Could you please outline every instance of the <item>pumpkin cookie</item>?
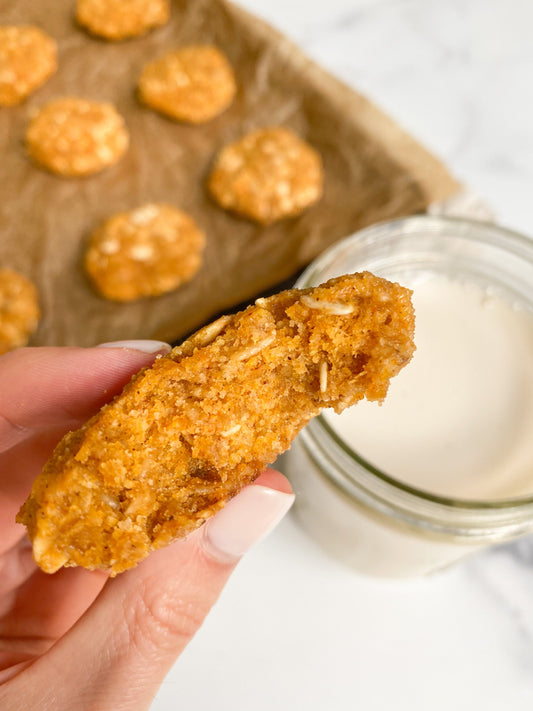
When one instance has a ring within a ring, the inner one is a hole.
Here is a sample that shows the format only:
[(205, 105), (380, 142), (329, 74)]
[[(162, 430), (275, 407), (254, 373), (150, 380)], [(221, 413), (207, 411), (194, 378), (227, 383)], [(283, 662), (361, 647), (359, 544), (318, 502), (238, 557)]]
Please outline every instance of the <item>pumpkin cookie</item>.
[(222, 207), (266, 225), (283, 218), (297, 215), (319, 200), (322, 194), (324, 177), (321, 158), (313, 148), (289, 130), (280, 127), (258, 130), (227, 146), (220, 151), (208, 181), (208, 188), (215, 201)]
[(37, 27), (29, 25), (19, 26), (0, 26), (0, 106), (10, 106), (20, 103), (32, 92), (44, 83), (57, 70), (57, 46), (55, 40)]
[(170, 205), (160, 204), (147, 204), (132, 211), (117, 214), (109, 219), (92, 234), (85, 258), (86, 270), (98, 291), (106, 298), (119, 301), (129, 301), (148, 296), (156, 296), (172, 290), (193, 277), (200, 268), (205, 241), (204, 234), (188, 214)]
[(76, 11), (76, 18), (79, 24), (95, 35), (110, 40), (121, 40), (142, 35), (154, 28), (165, 24), (170, 16), (170, 0), (77, 0)]
[(37, 327), (40, 315), (37, 290), (33, 283), (22, 275), (9, 269), (0, 269), (0, 355), (12, 349), (26, 345), (31, 335)]
[(77, 98), (62, 98), (53, 101), (44, 106), (31, 121), (26, 132), (26, 142), (29, 155), (39, 164), (50, 171), (63, 176), (84, 176), (96, 173), (116, 163), (129, 147), (129, 134), (122, 117), (111, 104)]
[(204, 45), (185, 47), (168, 53), (146, 65), (139, 79), (138, 87), (140, 99), (148, 106), (164, 114), (180, 121), (197, 124), (209, 121), (225, 110), (232, 102), (236, 92), (235, 76), (232, 68), (224, 54), (214, 46)]
[(36, 562), (47, 572), (74, 565), (109, 570), (113, 575), (133, 566), (149, 553), (196, 529), (288, 447), (300, 429), (326, 406), (339, 412), (363, 398), (381, 401), (386, 395), (390, 379), (408, 363), (413, 352), (414, 315), (408, 290), (367, 273), (339, 277), (313, 289), (287, 291), (258, 301), (238, 314), (219, 318), (133, 378), (121, 394), (80, 429), (64, 436), (40, 475), (16, 520), (27, 526)]

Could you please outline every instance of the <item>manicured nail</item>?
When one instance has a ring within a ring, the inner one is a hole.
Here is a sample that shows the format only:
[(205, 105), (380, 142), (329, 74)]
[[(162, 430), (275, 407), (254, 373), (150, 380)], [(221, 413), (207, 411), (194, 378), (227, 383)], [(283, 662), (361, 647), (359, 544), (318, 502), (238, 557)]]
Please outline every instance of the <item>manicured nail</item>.
[(237, 560), (253, 546), (267, 536), (281, 520), (290, 508), (295, 499), (294, 495), (259, 485), (252, 485), (246, 487), (219, 512), (205, 524), (203, 531), (203, 544), (208, 553), (223, 562), (229, 562)]
[(135, 350), (147, 353), (161, 353), (165, 354), (171, 352), (171, 346), (167, 343), (155, 340), (126, 340), (122, 341), (107, 342), (98, 345), (98, 347), (111, 348), (119, 348)]

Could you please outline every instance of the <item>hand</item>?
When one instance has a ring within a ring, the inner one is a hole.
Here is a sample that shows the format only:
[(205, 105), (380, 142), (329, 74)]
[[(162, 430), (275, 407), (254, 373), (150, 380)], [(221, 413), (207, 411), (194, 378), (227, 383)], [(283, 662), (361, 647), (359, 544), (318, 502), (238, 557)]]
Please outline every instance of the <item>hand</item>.
[(274, 527), (291, 505), (293, 498), (288, 481), (279, 473), (269, 469), (191, 536), (151, 555), (135, 568), (109, 580), (104, 572), (69, 567), (49, 576), (35, 566), (24, 527), (15, 523), (15, 515), (60, 436), (77, 427), (122, 389), (133, 373), (152, 362), (156, 353), (169, 348), (163, 343), (145, 341), (94, 348), (44, 348), (22, 349), (0, 356), (0, 708), (12, 711), (32, 709), (63, 711), (118, 711), (147, 709), (165, 675), (204, 620), (242, 554)]

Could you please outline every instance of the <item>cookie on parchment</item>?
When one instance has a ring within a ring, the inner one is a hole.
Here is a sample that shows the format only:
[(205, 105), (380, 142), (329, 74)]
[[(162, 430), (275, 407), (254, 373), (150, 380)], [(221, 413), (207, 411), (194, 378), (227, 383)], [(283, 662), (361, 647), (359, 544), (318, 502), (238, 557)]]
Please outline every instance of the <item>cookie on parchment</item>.
[(170, 0), (77, 0), (76, 11), (76, 18), (79, 23), (92, 34), (110, 40), (122, 40), (143, 35), (153, 28), (163, 25), (170, 19)]
[(257, 130), (224, 147), (218, 155), (208, 181), (208, 188), (212, 196), (220, 206), (265, 225), (287, 217), (296, 216), (318, 201), (322, 195), (324, 175), (321, 158), (317, 151), (291, 131), (281, 127), (275, 127)]
[(35, 162), (52, 172), (63, 176), (74, 177), (90, 175), (116, 163), (129, 147), (129, 133), (122, 117), (112, 104), (72, 97), (53, 100), (40, 109), (28, 125), (26, 136), (26, 142), (28, 153)]
[(12, 26), (0, 26), (0, 106), (11, 106), (20, 103), (31, 93), (43, 84), (57, 70), (57, 45), (54, 39), (37, 27), (29, 25), (16, 25)]
[(138, 84), (139, 97), (144, 104), (176, 120), (196, 124), (208, 122), (227, 109), (232, 102), (236, 92), (236, 84), (234, 72), (226, 56), (216, 47), (209, 45), (194, 45), (171, 51), (146, 65), (141, 74)]
[(146, 204), (134, 210), (117, 214), (105, 221), (91, 236), (85, 257), (85, 268), (97, 291), (107, 299), (125, 302), (149, 296), (156, 296), (175, 289), (192, 278), (200, 268), (205, 244), (205, 235), (187, 213), (167, 204)]
[(12, 349), (26, 345), (30, 337), (37, 327), (40, 317), (40, 312), (37, 289), (31, 281), (20, 273), (3, 267), (0, 271), (0, 355)]

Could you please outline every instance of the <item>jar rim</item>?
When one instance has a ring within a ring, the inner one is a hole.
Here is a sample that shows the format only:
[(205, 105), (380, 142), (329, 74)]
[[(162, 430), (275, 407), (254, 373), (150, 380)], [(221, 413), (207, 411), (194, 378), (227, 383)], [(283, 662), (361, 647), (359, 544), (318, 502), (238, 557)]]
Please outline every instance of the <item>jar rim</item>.
[[(514, 525), (524, 522), (525, 516), (533, 526), (533, 495), (490, 500), (443, 496), (403, 482), (378, 468), (356, 452), (330, 426), (323, 415), (319, 415), (303, 430), (304, 440), (308, 436), (316, 443), (326, 438), (329, 444), (333, 443), (335, 453), (346, 462), (350, 461), (362, 469), (365, 474), (364, 486), (368, 488), (371, 495), (378, 495), (386, 492), (395, 493), (400, 497), (399, 508), (404, 510), (421, 505), (429, 516), (437, 511), (448, 519), (452, 515), (459, 523), (474, 514), (478, 517), (480, 526), (489, 524)], [(488, 222), (445, 216), (418, 215), (378, 223), (358, 231), (342, 240), (327, 250), (309, 265), (296, 282), (296, 287), (305, 288), (316, 284), (323, 280), (320, 275), (348, 248), (356, 244), (362, 246), (388, 240), (395, 236), (413, 236), (431, 231), (444, 239), (448, 236), (457, 237), (498, 247), (505, 250), (533, 265), (533, 240), (517, 232)], [(350, 482), (343, 476), (335, 480), (346, 492), (350, 494)], [(351, 483), (359, 488), (362, 483), (354, 479)], [(443, 529), (440, 524), (433, 528)]]
[(415, 215), (376, 223), (357, 231), (335, 243), (311, 262), (301, 274), (294, 285), (299, 288), (305, 288), (317, 283), (316, 276), (326, 268), (327, 264), (331, 262), (348, 247), (357, 242), (385, 239), (390, 239), (390, 232), (401, 230), (402, 236), (412, 236), (421, 232), (432, 231), (444, 239), (451, 236), (442, 231), (444, 227), (455, 231), (454, 237), (461, 236), (470, 240), (500, 247), (533, 264), (533, 239), (515, 230), (495, 224), (491, 222), (451, 216), (429, 215)]

